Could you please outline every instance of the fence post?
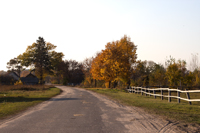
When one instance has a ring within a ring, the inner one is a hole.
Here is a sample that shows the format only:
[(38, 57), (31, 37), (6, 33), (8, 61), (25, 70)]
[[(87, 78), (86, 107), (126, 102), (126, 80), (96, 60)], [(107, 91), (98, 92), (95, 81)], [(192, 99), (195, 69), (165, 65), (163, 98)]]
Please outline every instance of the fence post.
[(161, 88), (161, 100), (163, 100), (163, 90)]
[(147, 89), (145, 87), (145, 96), (147, 96)]
[(171, 102), (171, 92), (169, 87), (168, 92), (168, 102)]
[(178, 100), (177, 98), (178, 103), (180, 103), (180, 99), (179, 96), (180, 98), (180, 93), (178, 87), (177, 90), (177, 94)]
[(137, 94), (139, 94), (139, 88), (137, 88)]
[[(155, 88), (154, 87), (153, 93), (156, 94), (155, 92)], [(155, 100), (156, 99), (156, 95), (154, 95)]]
[(143, 95), (143, 89), (141, 87), (141, 95)]
[(149, 89), (149, 98), (151, 95), (151, 91)]
[[(190, 96), (188, 92), (187, 92), (186, 93), (187, 99), (190, 100)], [(189, 101), (190, 106), (191, 105), (191, 101)], [(187, 88), (186, 90), (187, 91)]]
[(134, 92), (136, 95), (136, 88), (134, 86)]

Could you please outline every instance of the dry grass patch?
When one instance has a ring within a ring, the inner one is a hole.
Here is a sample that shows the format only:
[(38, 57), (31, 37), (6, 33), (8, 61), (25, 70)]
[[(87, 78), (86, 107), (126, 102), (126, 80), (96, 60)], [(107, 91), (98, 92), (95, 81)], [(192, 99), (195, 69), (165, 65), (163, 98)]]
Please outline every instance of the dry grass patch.
[(52, 86), (34, 85), (29, 86), (23, 85), (18, 85), (16, 86), (0, 86), (0, 119), (6, 118), (7, 116), (15, 114), (26, 109), (31, 106), (35, 105), (51, 98), (52, 97), (61, 93), (61, 90)]

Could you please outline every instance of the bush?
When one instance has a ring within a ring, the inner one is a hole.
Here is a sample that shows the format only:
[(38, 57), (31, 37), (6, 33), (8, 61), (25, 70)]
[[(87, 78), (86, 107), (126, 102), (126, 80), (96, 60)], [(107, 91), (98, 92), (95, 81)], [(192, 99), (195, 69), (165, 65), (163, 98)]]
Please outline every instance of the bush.
[(25, 90), (29, 91), (40, 90), (47, 90), (54, 87), (53, 85), (0, 85), (0, 91), (4, 91), (17, 90)]
[(23, 85), (22, 81), (20, 80), (19, 80), (15, 83), (13, 84), (15, 85)]

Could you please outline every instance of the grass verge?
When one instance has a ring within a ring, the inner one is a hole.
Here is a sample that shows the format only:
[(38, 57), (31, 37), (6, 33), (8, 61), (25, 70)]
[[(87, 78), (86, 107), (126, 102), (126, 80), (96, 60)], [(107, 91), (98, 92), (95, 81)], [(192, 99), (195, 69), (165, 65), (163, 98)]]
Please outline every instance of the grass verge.
[[(181, 121), (181, 122), (200, 125), (200, 103), (194, 103), (194, 105), (189, 105), (188, 102), (185, 102), (181, 101), (181, 103), (177, 103), (177, 101), (176, 99), (172, 99), (172, 102), (168, 103), (167, 99), (161, 100), (158, 96), (155, 100), (153, 96), (150, 97), (139, 94), (128, 93), (123, 90), (113, 89), (92, 88), (86, 88), (89, 90), (91, 90), (101, 94), (103, 94), (110, 97), (111, 98), (118, 101), (119, 102), (126, 105), (139, 107), (143, 108), (146, 112), (157, 114), (171, 120)], [(200, 95), (197, 95), (198, 99), (200, 98)]]
[[(24, 86), (18, 87), (10, 86), (0, 86), (0, 119), (3, 119), (8, 117), (8, 116), (16, 114), (30, 107), (47, 100), (56, 95), (60, 94), (61, 92), (61, 90), (57, 88), (54, 87), (54, 88), (46, 86)], [(12, 88), (14, 87), (14, 89)]]

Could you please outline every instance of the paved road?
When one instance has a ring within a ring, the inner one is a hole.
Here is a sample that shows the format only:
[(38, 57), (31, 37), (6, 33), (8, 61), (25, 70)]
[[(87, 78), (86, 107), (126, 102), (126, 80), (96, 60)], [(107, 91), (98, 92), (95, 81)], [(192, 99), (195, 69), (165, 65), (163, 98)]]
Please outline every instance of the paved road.
[(83, 89), (71, 87), (59, 86), (57, 87), (60, 88), (64, 91), (61, 95), (55, 97), (50, 100), (36, 106), (17, 116), (12, 119), (7, 120), (0, 124), (0, 133), (124, 133), (128, 132), (132, 133), (134, 132), (139, 133), (143, 133), (150, 132), (148, 133), (163, 132), (177, 132), (175, 124), (144, 113), (141, 109), (133, 107), (129, 107), (125, 106), (119, 104), (114, 101), (110, 100), (104, 96)]

